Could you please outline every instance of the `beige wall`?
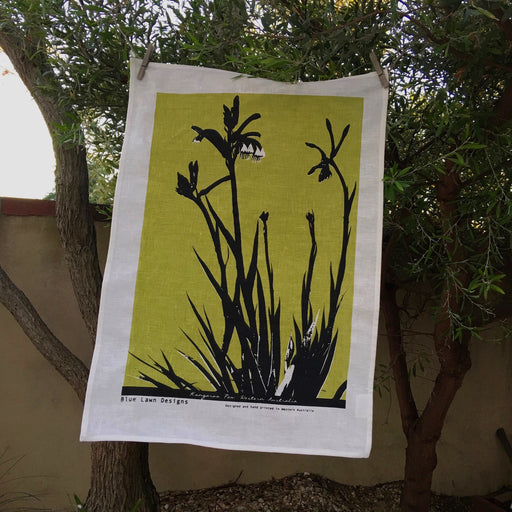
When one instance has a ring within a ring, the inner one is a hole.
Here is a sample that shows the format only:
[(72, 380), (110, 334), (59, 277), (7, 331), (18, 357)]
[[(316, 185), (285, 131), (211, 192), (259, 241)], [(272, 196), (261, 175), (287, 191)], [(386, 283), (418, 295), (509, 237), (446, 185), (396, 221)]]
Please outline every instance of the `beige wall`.
[[(8, 449), (3, 458), (24, 456), (13, 470), (13, 476), (23, 477), (5, 486), (0, 480), (0, 494), (6, 490), (21, 490), (37, 494), (43, 501), (37, 505), (69, 510), (73, 493), (85, 498), (89, 476), (88, 446), (78, 442), (81, 417), (80, 403), (64, 380), (44, 361), (6, 310), (0, 305), (0, 451)], [(196, 488), (221, 484), (239, 477), (241, 482), (257, 481), (303, 471), (316, 472), (345, 483), (370, 484), (401, 479), (405, 446), (394, 394), (384, 393), (381, 399), (377, 393), (374, 402), (374, 442), (370, 458), (365, 460), (223, 451), (182, 445), (151, 445), (151, 469), (158, 490)], [(512, 439), (512, 343), (499, 344), (493, 341), (473, 341), (473, 367), (449, 412), (438, 452), (439, 465), (434, 478), (434, 489), (453, 494), (485, 493), (512, 482), (512, 466), (495, 437), (496, 428), (503, 426)], [(65, 267), (53, 217), (13, 216), (0, 215), (0, 263), (13, 279), (26, 293), (55, 334), (88, 363), (92, 352), (79, 316)], [(100, 251), (105, 254), (109, 234), (107, 225), (100, 222), (97, 226)], [(414, 385), (424, 398), (431, 383), (427, 376), (414, 379)], [(379, 340), (377, 365), (387, 363), (387, 349), (383, 338)]]

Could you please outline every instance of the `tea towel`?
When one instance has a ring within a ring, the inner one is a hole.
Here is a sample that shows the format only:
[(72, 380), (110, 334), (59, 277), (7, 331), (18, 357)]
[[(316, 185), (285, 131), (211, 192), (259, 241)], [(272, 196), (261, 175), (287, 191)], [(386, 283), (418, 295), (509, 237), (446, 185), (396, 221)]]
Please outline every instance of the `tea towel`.
[(373, 379), (378, 317), (382, 219), (382, 183), (387, 93), (375, 73), (321, 82), (281, 83), (214, 69), (150, 63), (142, 81), (135, 78), (141, 61), (133, 59), (126, 131), (115, 198), (110, 243), (102, 293), (97, 337), (84, 410), (81, 439), (86, 441), (115, 440), (182, 443), (229, 449), (367, 458), (371, 448)]

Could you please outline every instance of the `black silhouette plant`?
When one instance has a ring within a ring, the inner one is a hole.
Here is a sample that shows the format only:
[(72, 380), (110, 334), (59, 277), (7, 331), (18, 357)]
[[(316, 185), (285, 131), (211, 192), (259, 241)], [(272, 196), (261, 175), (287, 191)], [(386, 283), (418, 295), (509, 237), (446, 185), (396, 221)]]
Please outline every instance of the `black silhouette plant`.
[[(195, 256), (220, 300), (224, 318), (222, 340), (215, 334), (206, 310), (201, 311), (189, 296), (189, 303), (200, 326), (200, 341), (194, 340), (189, 333), (182, 332), (197, 352), (198, 359), (179, 351), (207, 380), (214, 391), (211, 395), (220, 398), (259, 399), (269, 400), (275, 399), (306, 403), (313, 402), (318, 396), (329, 371), (337, 343), (337, 333), (333, 334), (334, 324), (341, 300), (341, 288), (345, 270), (349, 235), (349, 217), (355, 192), (355, 186), (350, 196), (344, 179), (334, 160), (349, 130), (349, 125), (345, 129), (339, 143), (335, 146), (330, 121), (326, 121), (331, 140), (331, 151), (329, 157), (317, 145), (306, 143), (320, 151), (323, 160), (309, 172), (321, 168), (320, 181), (332, 174), (331, 167), (336, 172), (342, 184), (344, 204), (342, 247), (336, 278), (331, 274), (330, 300), (327, 316), (323, 312), (320, 329), (316, 329), (310, 298), (311, 286), (317, 249), (313, 213), (307, 213), (311, 243), (308, 269), (303, 279), (301, 303), (301, 328), (294, 320), (296, 345), (291, 337), (285, 357), (285, 372), (281, 383), (280, 301), (276, 300), (268, 237), (269, 212), (262, 212), (256, 224), (248, 266), (244, 259), (235, 164), (238, 157), (258, 162), (266, 155), (259, 140), (261, 133), (254, 131), (245, 131), (250, 123), (260, 118), (260, 113), (253, 114), (239, 124), (239, 97), (235, 96), (231, 109), (224, 104), (224, 137), (216, 130), (191, 126), (196, 133), (194, 142), (209, 141), (224, 159), (228, 174), (199, 190), (199, 165), (197, 161), (189, 163), (189, 178), (178, 172), (176, 192), (194, 203), (200, 211), (207, 225), (216, 256), (216, 270), (212, 269), (194, 249)], [(208, 393), (176, 374), (169, 359), (162, 350), (163, 365), (153, 359), (145, 360), (133, 354), (135, 358), (170, 381), (171, 386), (140, 371), (140, 377), (162, 391), (171, 389), (185, 393), (200, 393), (205, 397)], [(220, 217), (208, 196), (216, 187), (229, 182), (232, 208), (232, 222), (228, 223)], [(233, 361), (229, 351), (234, 338), (238, 340), (241, 354), (240, 361)], [(260, 222), (262, 227), (264, 271), (259, 269)], [(346, 382), (332, 398), (340, 404)], [(234, 271), (229, 271), (228, 264), (231, 255), (234, 262)], [(262, 275), (266, 281), (265, 289)]]
[[(245, 131), (250, 123), (260, 118), (260, 113), (253, 114), (239, 124), (239, 97), (235, 96), (231, 109), (224, 105), (224, 137), (216, 130), (191, 126), (197, 134), (193, 142), (208, 140), (224, 158), (227, 174), (204, 188), (198, 189), (199, 166), (197, 161), (189, 163), (189, 179), (178, 172), (177, 193), (192, 201), (199, 208), (208, 227), (215, 251), (218, 269), (216, 274), (195, 251), (195, 256), (221, 301), (224, 317), (223, 340), (217, 340), (206, 311), (200, 311), (189, 296), (189, 302), (201, 328), (201, 344), (194, 341), (188, 333), (183, 333), (199, 353), (199, 360), (180, 352), (187, 359), (200, 371), (220, 397), (246, 397), (269, 398), (275, 394), (280, 372), (280, 305), (275, 302), (272, 269), (270, 265), (267, 230), (268, 213), (262, 213), (260, 220), (263, 225), (266, 268), (266, 275), (269, 285), (269, 299), (265, 296), (262, 278), (258, 266), (259, 224), (256, 225), (251, 259), (247, 268), (243, 256), (238, 197), (237, 177), (235, 171), (237, 157), (257, 162), (264, 157), (265, 153), (259, 140), (261, 133), (254, 131)], [(224, 183), (230, 183), (232, 210), (232, 230), (218, 214), (208, 197), (211, 192)], [(193, 384), (185, 381), (175, 373), (168, 359), (163, 354), (165, 366), (152, 359), (145, 361), (135, 356), (140, 361), (163, 375), (181, 390), (198, 391)], [(241, 364), (235, 364), (228, 353), (235, 333), (239, 341), (241, 350)], [(228, 261), (230, 253), (233, 257), (235, 265), (234, 282), (229, 282)], [(163, 384), (141, 372), (141, 378), (159, 387)]]
[[(341, 250), (338, 267), (334, 277), (331, 265), (330, 274), (330, 298), (327, 314), (323, 310), (320, 327), (317, 328), (318, 315), (313, 320), (313, 311), (310, 299), (311, 285), (317, 249), (313, 213), (308, 213), (307, 218), (310, 230), (311, 246), (308, 269), (303, 279), (301, 301), (301, 327), (294, 319), (295, 344), (291, 336), (285, 359), (285, 377), (278, 391), (278, 395), (286, 399), (294, 399), (300, 403), (311, 403), (318, 397), (331, 366), (338, 338), (338, 332), (334, 330), (335, 322), (342, 300), (341, 290), (347, 263), (347, 254), (350, 237), (350, 215), (356, 190), (356, 183), (350, 193), (345, 180), (338, 166), (334, 160), (349, 132), (350, 125), (346, 125), (337, 145), (335, 142), (331, 122), (326, 118), (326, 124), (330, 139), (331, 147), (329, 157), (319, 146), (306, 141), (307, 146), (319, 150), (321, 157), (320, 162), (309, 170), (309, 176), (320, 168), (319, 183), (329, 178), (333, 169), (340, 181), (343, 197), (343, 221)], [(346, 380), (341, 383), (332, 399), (335, 402), (341, 400), (347, 386)]]
[(340, 149), (343, 142), (348, 134), (351, 125), (346, 126), (337, 145), (335, 145), (334, 137), (329, 119), (326, 119), (326, 125), (330, 136), (331, 150), (328, 158), (326, 154), (320, 147), (312, 143), (306, 142), (307, 146), (318, 150), (321, 155), (321, 159), (320, 163), (314, 166), (309, 170), (308, 175), (313, 174), (318, 169), (320, 169), (319, 182), (320, 182), (332, 176), (331, 167), (332, 167), (340, 178), (344, 184), (343, 178), (334, 160)]

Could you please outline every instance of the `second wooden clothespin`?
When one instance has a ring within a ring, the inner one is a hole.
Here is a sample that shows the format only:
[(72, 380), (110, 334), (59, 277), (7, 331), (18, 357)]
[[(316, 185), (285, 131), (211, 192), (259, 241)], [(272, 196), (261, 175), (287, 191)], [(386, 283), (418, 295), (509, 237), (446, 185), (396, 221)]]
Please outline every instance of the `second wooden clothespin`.
[(154, 50), (154, 47), (152, 43), (149, 43), (146, 49), (146, 51), (141, 64), (138, 72), (137, 77), (138, 80), (142, 80), (144, 78), (145, 72), (150, 60), (152, 54)]
[(370, 53), (370, 59), (375, 70), (376, 71), (381, 83), (384, 88), (389, 88), (390, 84), (385, 72), (373, 50)]

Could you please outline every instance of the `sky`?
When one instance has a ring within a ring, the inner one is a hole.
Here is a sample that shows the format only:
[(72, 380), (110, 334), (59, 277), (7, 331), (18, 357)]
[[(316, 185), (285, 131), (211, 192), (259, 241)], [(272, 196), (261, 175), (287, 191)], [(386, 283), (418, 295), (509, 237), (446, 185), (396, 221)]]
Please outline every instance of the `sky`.
[(40, 113), (34, 101), (20, 79), (14, 71), (13, 67), (4, 53), (0, 53), (0, 197), (12, 197), (41, 199), (54, 189), (54, 174), (55, 162), (49, 133)]

